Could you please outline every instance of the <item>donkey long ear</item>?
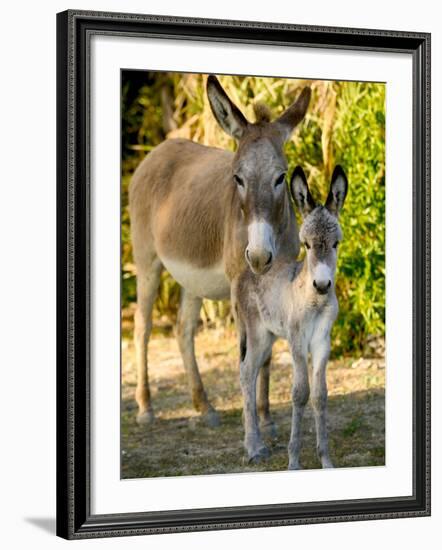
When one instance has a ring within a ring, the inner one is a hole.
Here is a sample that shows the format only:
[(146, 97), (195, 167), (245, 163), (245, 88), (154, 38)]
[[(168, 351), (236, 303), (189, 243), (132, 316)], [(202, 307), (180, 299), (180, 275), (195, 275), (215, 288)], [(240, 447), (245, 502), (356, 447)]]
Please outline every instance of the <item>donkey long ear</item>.
[(248, 124), (247, 120), (241, 112), (229, 98), (216, 77), (210, 74), (207, 80), (207, 94), (212, 111), (216, 119), (225, 132), (238, 140), (241, 138)]
[(278, 126), (284, 141), (287, 141), (295, 127), (301, 122), (305, 115), (311, 98), (311, 91), (310, 87), (305, 87), (296, 101), (273, 123)]
[(337, 165), (334, 170), (332, 175), (329, 194), (326, 201), (325, 206), (330, 212), (336, 216), (338, 216), (346, 198), (348, 187), (348, 181), (345, 173), (343, 169), (340, 165)]
[(316, 204), (310, 192), (305, 174), (303, 170), (300, 166), (297, 166), (292, 174), (290, 184), (290, 192), (295, 203), (304, 217), (315, 208)]

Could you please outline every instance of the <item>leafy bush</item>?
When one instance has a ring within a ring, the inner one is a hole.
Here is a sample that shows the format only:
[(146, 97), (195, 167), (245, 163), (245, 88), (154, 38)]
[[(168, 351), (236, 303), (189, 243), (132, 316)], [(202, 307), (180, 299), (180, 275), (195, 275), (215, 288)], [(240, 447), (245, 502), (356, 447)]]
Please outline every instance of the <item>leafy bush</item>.
[[(368, 335), (384, 335), (385, 324), (385, 85), (376, 83), (317, 81), (232, 76), (219, 78), (230, 97), (242, 110), (249, 120), (253, 120), (253, 102), (264, 101), (276, 116), (291, 104), (306, 83), (312, 87), (313, 95), (307, 116), (286, 146), (290, 171), (299, 163), (304, 169), (317, 199), (325, 200), (333, 167), (338, 163), (344, 167), (349, 180), (349, 192), (341, 217), (344, 239), (339, 254), (337, 284), (340, 307), (340, 315), (334, 327), (333, 344), (334, 355), (361, 350)], [(184, 137), (206, 144), (234, 150), (234, 142), (218, 126), (212, 115), (205, 93), (205, 76), (192, 74), (156, 73), (124, 71), (122, 86), (122, 234), (123, 306), (136, 300), (134, 267), (132, 262), (127, 197), (127, 191), (131, 175), (139, 163), (149, 151), (167, 137)], [(168, 274), (164, 272), (155, 311), (156, 316), (166, 316), (172, 323), (176, 316), (179, 294), (179, 287)], [(203, 314), (205, 321), (221, 323), (231, 320), (228, 303), (204, 301)]]

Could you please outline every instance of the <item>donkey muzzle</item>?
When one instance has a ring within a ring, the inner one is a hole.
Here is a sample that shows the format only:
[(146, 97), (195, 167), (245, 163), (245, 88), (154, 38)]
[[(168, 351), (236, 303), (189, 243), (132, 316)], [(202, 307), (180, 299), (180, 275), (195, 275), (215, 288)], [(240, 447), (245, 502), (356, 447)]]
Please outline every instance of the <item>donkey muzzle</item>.
[(274, 238), (272, 226), (267, 222), (263, 220), (254, 220), (248, 227), (248, 244), (245, 253), (246, 260), (252, 271), (256, 274), (261, 274), (270, 269), (274, 256)]
[(315, 266), (312, 273), (313, 285), (316, 291), (320, 294), (326, 294), (332, 286), (333, 270), (330, 266), (323, 262), (318, 262)]
[(253, 251), (247, 248), (245, 252), (245, 256), (248, 263), (252, 271), (256, 274), (261, 274), (270, 269), (273, 260), (273, 256), (272, 252), (267, 250)]

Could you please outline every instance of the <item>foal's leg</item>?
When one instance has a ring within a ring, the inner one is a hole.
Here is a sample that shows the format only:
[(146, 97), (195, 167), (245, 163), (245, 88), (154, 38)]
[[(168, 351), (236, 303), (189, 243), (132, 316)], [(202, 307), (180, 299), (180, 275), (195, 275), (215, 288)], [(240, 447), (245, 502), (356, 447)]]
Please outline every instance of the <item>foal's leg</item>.
[(317, 442), (317, 453), (323, 468), (333, 468), (332, 462), (329, 456), (327, 427), (327, 393), (326, 370), (330, 349), (330, 341), (328, 335), (317, 341), (312, 341), (312, 361), (313, 365), (312, 384), (312, 394), (311, 399), (315, 418)]
[(257, 387), (257, 413), (258, 411), (260, 429), (263, 434), (273, 439), (277, 438), (277, 432), (275, 424), (271, 417), (269, 407), (269, 380), (270, 374), (271, 352), (264, 362), (258, 374)]
[(294, 362), (293, 373), (293, 379), (292, 400), (293, 404), (291, 434), (288, 448), (289, 460), (289, 469), (294, 470), (301, 469), (300, 461), (301, 437), (302, 430), (301, 429), (302, 420), (307, 402), (309, 397), (309, 383), (308, 376), (307, 353), (298, 349), (295, 347), (292, 352)]
[(136, 399), (139, 409), (136, 421), (140, 424), (146, 424), (153, 421), (154, 417), (149, 386), (147, 356), (147, 346), (152, 327), (152, 311), (159, 285), (162, 264), (155, 255), (150, 262), (137, 263), (137, 308), (135, 314), (134, 338), (137, 373)]
[(245, 435), (244, 444), (250, 462), (258, 462), (263, 459), (267, 458), (270, 454), (269, 450), (265, 445), (262, 439), (258, 424), (258, 419), (256, 403), (256, 390), (258, 373), (264, 362), (270, 354), (272, 342), (270, 335), (266, 331), (262, 330), (252, 335), (248, 329), (246, 336), (245, 344), (246, 348), (240, 362), (240, 375), (241, 389), (243, 394), (244, 408), (243, 412)]
[(181, 297), (177, 323), (177, 338), (185, 369), (188, 376), (188, 380), (194, 407), (202, 416), (209, 426), (213, 427), (218, 426), (220, 422), (218, 414), (208, 400), (200, 375), (195, 355), (194, 342), (195, 334), (200, 316), (201, 306), (202, 302), (201, 298), (190, 295), (183, 287), (181, 290)]

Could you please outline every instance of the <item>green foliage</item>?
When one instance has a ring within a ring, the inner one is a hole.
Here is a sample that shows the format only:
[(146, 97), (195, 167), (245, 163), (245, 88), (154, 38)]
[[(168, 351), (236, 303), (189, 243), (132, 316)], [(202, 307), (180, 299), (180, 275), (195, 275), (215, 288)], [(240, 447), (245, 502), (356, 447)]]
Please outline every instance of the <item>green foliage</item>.
[[(254, 119), (253, 102), (265, 102), (276, 116), (292, 103), (307, 82), (312, 88), (313, 95), (307, 116), (285, 147), (290, 171), (299, 163), (304, 169), (317, 200), (325, 200), (333, 167), (338, 163), (344, 167), (349, 180), (349, 192), (341, 217), (344, 239), (339, 252), (337, 283), (340, 313), (333, 330), (333, 353), (337, 355), (361, 350), (368, 335), (383, 335), (385, 328), (385, 85), (375, 83), (317, 81), (229, 76), (219, 78), (228, 93), (250, 121)], [(122, 86), (122, 249), (123, 305), (127, 306), (136, 299), (135, 270), (132, 262), (127, 197), (127, 191), (131, 175), (145, 154), (167, 137), (185, 137), (204, 144), (233, 149), (235, 144), (218, 126), (213, 117), (205, 93), (205, 76), (192, 74), (152, 73), (124, 71)], [(168, 274), (164, 272), (155, 311), (156, 315), (174, 321), (179, 297), (179, 287)], [(203, 320), (217, 324), (230, 320), (229, 303), (204, 301)]]
[(352, 83), (344, 86), (341, 82), (341, 92), (337, 109), (338, 115), (334, 129), (334, 145), (336, 161), (344, 166), (348, 176), (351, 189), (342, 213), (342, 222), (345, 238), (339, 254), (339, 265), (338, 288), (341, 312), (335, 331), (337, 337), (336, 342), (344, 350), (349, 349), (349, 344), (356, 348), (361, 347), (368, 334), (384, 334), (385, 328), (385, 87), (381, 84)]

